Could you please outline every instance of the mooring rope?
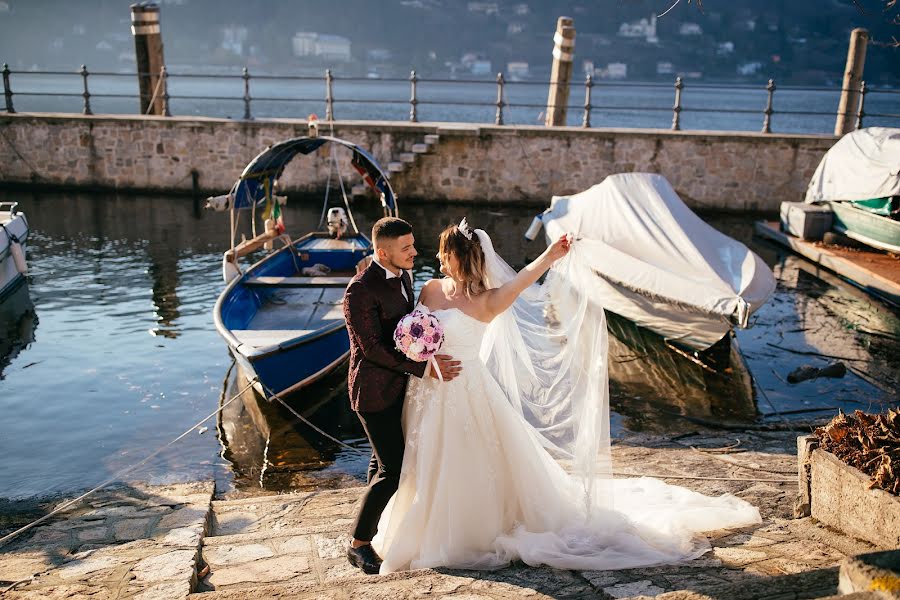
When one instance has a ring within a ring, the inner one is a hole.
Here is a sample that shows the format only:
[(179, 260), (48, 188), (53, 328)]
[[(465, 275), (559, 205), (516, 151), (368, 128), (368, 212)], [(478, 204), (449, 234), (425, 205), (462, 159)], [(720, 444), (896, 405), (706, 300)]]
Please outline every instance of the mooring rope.
[(344, 448), (363, 455), (369, 455), (369, 452), (362, 449), (351, 446), (326, 432), (304, 417), (293, 408), (286, 403), (281, 397), (276, 394), (264, 383), (260, 382), (269, 397), (276, 400), (289, 411), (298, 419), (324, 437)]
[(211, 418), (215, 416), (254, 384), (258, 378), (253, 378), (245, 387), (226, 402), (222, 404), (212, 413), (197, 423), (173, 440), (158, 449), (137, 463), (121, 470), (100, 484), (76, 498), (64, 503), (46, 515), (0, 538), (0, 546), (6, 544), (9, 540), (30, 529), (72, 506), (141, 466), (189, 434)]

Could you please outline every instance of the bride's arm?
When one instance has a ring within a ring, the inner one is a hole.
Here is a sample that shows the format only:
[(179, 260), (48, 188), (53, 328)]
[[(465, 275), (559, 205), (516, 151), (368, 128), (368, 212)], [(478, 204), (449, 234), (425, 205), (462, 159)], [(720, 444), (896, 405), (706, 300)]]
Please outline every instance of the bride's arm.
[(511, 280), (502, 286), (485, 292), (486, 307), (492, 318), (507, 309), (526, 288), (533, 284), (551, 267), (554, 262), (567, 254), (570, 248), (570, 243), (567, 235), (562, 235), (559, 239), (547, 248), (540, 256), (525, 267)]

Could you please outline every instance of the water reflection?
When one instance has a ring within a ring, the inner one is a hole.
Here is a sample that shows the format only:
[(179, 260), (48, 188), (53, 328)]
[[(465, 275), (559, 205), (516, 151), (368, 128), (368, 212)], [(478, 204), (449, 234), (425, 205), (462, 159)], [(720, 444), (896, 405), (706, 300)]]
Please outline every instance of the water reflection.
[(35, 332), (38, 322), (33, 303), (31, 299), (27, 282), (23, 281), (13, 292), (5, 297), (0, 305), (0, 380), (4, 379), (4, 371), (35, 339)]
[(757, 416), (753, 382), (736, 340), (729, 335), (697, 357), (670, 346), (658, 335), (612, 313), (607, 313), (609, 337), (610, 408), (622, 415), (624, 428), (634, 431), (674, 431), (696, 427), (696, 423), (752, 423)]
[(224, 457), (232, 466), (235, 487), (242, 491), (263, 490), (275, 492), (318, 489), (358, 485), (368, 463), (370, 450), (359, 421), (349, 407), (346, 383), (347, 370), (345, 365), (321, 380), (284, 400), (294, 411), (329, 435), (358, 450), (354, 451), (330, 440), (276, 401), (269, 402), (247, 386), (247, 376), (238, 368), (229, 371), (223, 393), (223, 403), (238, 394), (234, 401), (226, 405), (220, 414), (218, 426)]
[[(33, 236), (29, 243), (30, 285), (0, 308), (0, 449), (0, 497), (15, 498), (87, 488), (170, 441), (217, 408), (231, 359), (212, 322), (212, 306), (222, 289), (221, 256), (228, 242), (228, 216), (204, 212), (195, 216), (192, 198), (119, 196), (112, 194), (7, 194), (32, 216)], [(713, 360), (715, 374), (683, 356), (671, 353), (659, 339), (610, 318), (610, 368), (614, 429), (669, 431), (696, 426), (695, 421), (741, 423), (780, 419), (792, 411), (834, 407), (872, 409), (897, 401), (900, 324), (896, 313), (838, 279), (816, 271), (809, 264), (752, 237), (752, 217), (707, 215), (709, 223), (750, 245), (773, 268), (780, 283), (773, 298), (754, 315), (753, 328), (736, 332), (737, 345), (730, 345)], [(326, 440), (281, 407), (261, 403), (251, 394), (227, 407), (218, 429), (226, 450), (212, 433), (186, 437), (133, 477), (144, 482), (216, 475), (220, 489), (283, 490), (339, 485), (364, 478), (367, 457)], [(545, 249), (542, 242), (526, 242), (522, 236), (537, 209), (517, 206), (401, 204), (402, 215), (414, 225), (420, 255), (415, 268), (416, 286), (435, 276), (438, 233), (464, 216), (491, 234), (498, 252), (514, 266), (522, 266)], [(348, 405), (344, 372), (339, 372), (290, 402), (316, 425), (346, 443), (367, 450), (362, 431)], [(784, 381), (788, 372), (803, 364), (821, 366), (831, 360), (823, 355), (844, 356), (853, 371), (841, 380), (814, 380), (791, 386)], [(285, 213), (289, 231), (296, 236), (317, 226), (321, 204), (292, 197)], [(364, 232), (381, 214), (376, 202), (357, 199), (353, 210)], [(232, 373), (225, 393), (235, 393), (241, 387)]]

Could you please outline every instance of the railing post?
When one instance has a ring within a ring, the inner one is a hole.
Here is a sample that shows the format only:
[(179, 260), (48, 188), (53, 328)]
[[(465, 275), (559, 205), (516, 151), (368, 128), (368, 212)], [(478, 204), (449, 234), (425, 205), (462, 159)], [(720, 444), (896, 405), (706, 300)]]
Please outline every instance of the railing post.
[(251, 112), (250, 79), (249, 71), (247, 67), (244, 67), (242, 71), (242, 76), (244, 84), (244, 94), (243, 98), (244, 102), (244, 113), (243, 120), (252, 120)]
[(863, 120), (865, 116), (864, 108), (865, 98), (868, 91), (864, 79), (860, 84), (860, 100), (855, 129), (859, 129), (863, 128)]
[(333, 76), (330, 69), (326, 69), (325, 73), (326, 85), (326, 112), (325, 121), (334, 121), (334, 114), (333, 105), (334, 101), (333, 96)]
[(417, 122), (417, 106), (418, 102), (417, 97), (417, 83), (418, 79), (415, 70), (412, 70), (409, 78), (411, 88), (409, 122)]
[(12, 100), (13, 93), (10, 84), (10, 70), (8, 64), (4, 63), (3, 65), (2, 76), (3, 81), (6, 112), (10, 114), (15, 113)]
[(591, 120), (590, 120), (592, 105), (591, 106), (592, 95), (593, 79), (591, 74), (587, 74), (585, 82), (585, 91), (584, 114), (582, 126), (585, 128), (591, 128)]
[(771, 116), (773, 113), (773, 98), (776, 87), (773, 79), (769, 79), (766, 89), (768, 93), (767, 104), (764, 113), (764, 121), (762, 129), (762, 133), (771, 133)]
[(834, 135), (841, 136), (853, 130), (854, 121), (853, 116), (859, 100), (857, 96), (861, 81), (863, 76), (867, 45), (869, 37), (866, 29), (857, 28), (852, 30), (848, 51), (837, 116), (835, 126)]
[(675, 82), (675, 100), (673, 108), (673, 118), (671, 128), (673, 130), (680, 130), (680, 114), (682, 110), (681, 103), (682, 90), (684, 86), (682, 78), (678, 75)]
[(82, 64), (80, 71), (83, 81), (83, 115), (93, 115), (90, 104), (90, 97), (88, 85), (88, 78), (89, 74), (86, 65)]
[(171, 115), (169, 107), (169, 103), (170, 97), (168, 91), (168, 80), (169, 74), (168, 74), (166, 66), (164, 65), (161, 70), (162, 83), (163, 87), (162, 104), (162, 114), (167, 117), (170, 117)]
[(496, 78), (497, 84), (496, 112), (495, 117), (495, 125), (504, 125), (503, 110), (505, 105), (504, 98), (504, 88), (505, 82), (502, 73), (498, 73)]

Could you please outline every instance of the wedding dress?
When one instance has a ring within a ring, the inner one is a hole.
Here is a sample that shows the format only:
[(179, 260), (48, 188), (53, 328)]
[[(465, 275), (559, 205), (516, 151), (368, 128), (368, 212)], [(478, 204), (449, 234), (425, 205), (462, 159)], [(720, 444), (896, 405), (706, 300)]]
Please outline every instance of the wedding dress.
[[(483, 569), (499, 568), (514, 560), (563, 569), (606, 570), (670, 563), (695, 558), (708, 550), (709, 544), (698, 532), (749, 525), (760, 522), (758, 509), (731, 494), (713, 498), (650, 478), (612, 479), (608, 445), (608, 397), (605, 357), (605, 321), (578, 292), (564, 299), (553, 281), (572, 281), (571, 260), (542, 286), (538, 286), (489, 325), (455, 308), (431, 311), (443, 325), (445, 338), (441, 351), (462, 362), (462, 373), (450, 382), (410, 377), (403, 414), (406, 443), (399, 488), (382, 516), (373, 545), (383, 558), (381, 573), (438, 566)], [(477, 230), (489, 262), (492, 288), (511, 275), (496, 256), (485, 232)], [(556, 319), (547, 312), (547, 298), (568, 318)], [(528, 321), (540, 330), (529, 331)]]

